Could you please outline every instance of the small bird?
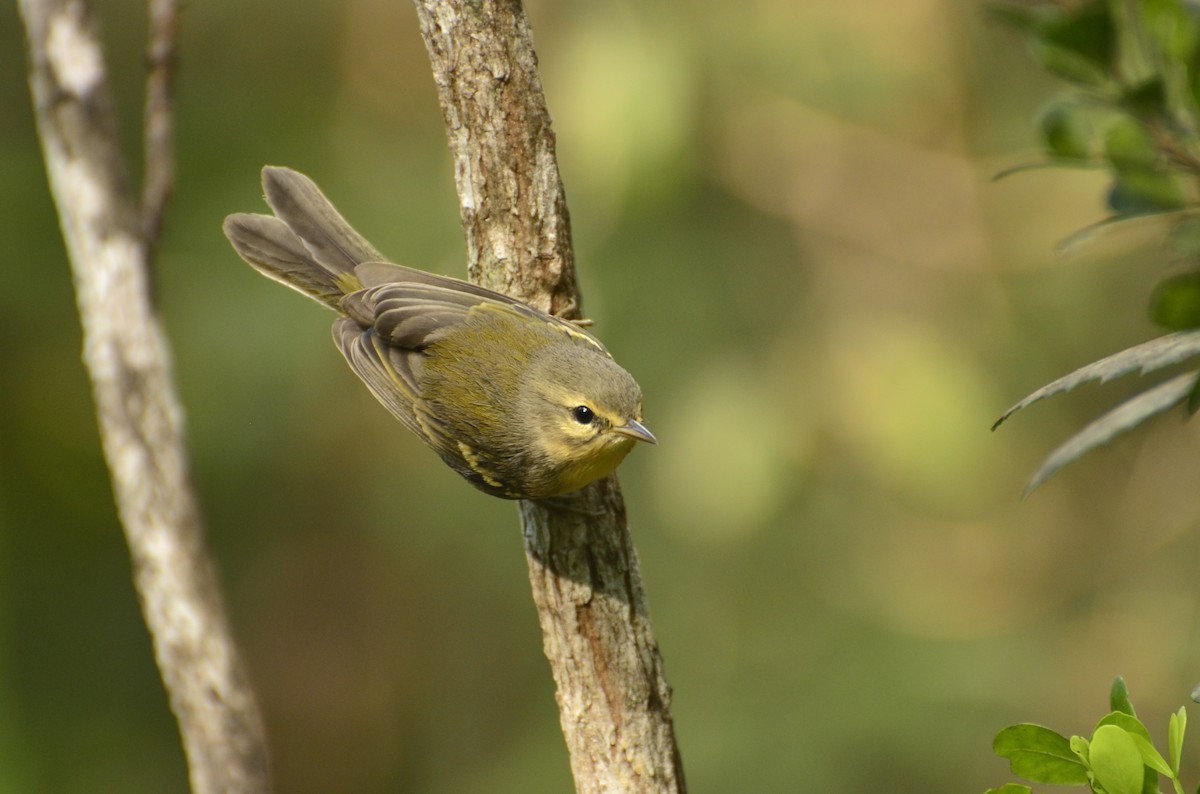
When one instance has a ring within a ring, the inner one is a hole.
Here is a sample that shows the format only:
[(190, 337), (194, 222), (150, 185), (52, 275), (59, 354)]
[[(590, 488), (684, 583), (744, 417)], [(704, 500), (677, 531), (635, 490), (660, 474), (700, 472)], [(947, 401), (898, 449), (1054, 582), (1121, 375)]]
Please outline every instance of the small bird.
[(597, 339), (574, 324), (535, 309), (512, 298), (460, 280), (390, 263), (347, 223), (312, 180), (298, 172), (277, 166), (262, 170), (263, 189), (274, 216), (238, 213), (227, 216), (222, 229), (239, 255), (260, 272), (339, 312), (332, 336), (350, 366), (383, 405), (465, 479), (484, 492), (507, 499), (546, 499), (569, 493), (613, 472), (638, 441), (658, 443), (642, 422), (642, 390)]

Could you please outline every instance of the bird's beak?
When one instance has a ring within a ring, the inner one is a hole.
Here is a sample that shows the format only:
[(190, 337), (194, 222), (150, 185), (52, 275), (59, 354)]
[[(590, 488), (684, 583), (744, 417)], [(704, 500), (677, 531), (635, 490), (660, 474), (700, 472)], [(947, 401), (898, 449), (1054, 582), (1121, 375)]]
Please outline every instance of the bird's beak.
[(647, 428), (638, 421), (630, 418), (625, 425), (612, 427), (613, 432), (621, 434), (637, 440), (645, 441), (651, 444), (657, 445), (657, 439)]

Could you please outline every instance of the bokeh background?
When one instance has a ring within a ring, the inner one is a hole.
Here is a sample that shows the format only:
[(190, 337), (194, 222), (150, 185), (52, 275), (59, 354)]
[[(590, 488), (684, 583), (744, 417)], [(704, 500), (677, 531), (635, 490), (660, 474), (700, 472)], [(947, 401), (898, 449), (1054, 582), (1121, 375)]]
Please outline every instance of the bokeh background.
[[(1154, 225), (1122, 229), (1064, 257), (1056, 243), (1103, 214), (1103, 174), (1038, 170), (993, 183), (997, 170), (1034, 157), (1031, 118), (1061, 87), (1035, 70), (1017, 36), (962, 0), (529, 1), (572, 217), (587, 312), (615, 356), (640, 379), (659, 448), (638, 449), (621, 471), (692, 791), (973, 792), (1011, 779), (989, 747), (997, 729), (1020, 720), (1085, 734), (1105, 711), (1110, 680), (1122, 673), (1155, 737), (1200, 678), (1198, 428), (1170, 415), (1072, 466), (1022, 503), (1022, 482), (1053, 445), (1138, 386), (1136, 378), (1056, 399), (989, 433), (991, 420), (1024, 393), (1081, 364), (1156, 335), (1143, 306), (1168, 263)], [(155, 278), (188, 419), (195, 478), (231, 611), (267, 716), (279, 792), (553, 792), (572, 788), (512, 505), (474, 492), (403, 431), (352, 376), (329, 341), (329, 313), (251, 272), (219, 233), (226, 212), (262, 210), (257, 169), (270, 162), (309, 172), (374, 244), (401, 262), (461, 276), (463, 243), (441, 118), (411, 5), (383, 0), (187, 3), (179, 85), (178, 185)], [(0, 791), (11, 792), (185, 792), (183, 755), (136, 605), (83, 371), (70, 280), (28, 108), (21, 26), (11, 3), (0, 7)], [(137, 2), (99, 2), (130, 154), (136, 153), (144, 24)], [(1185, 780), (1200, 777), (1194, 738)]]

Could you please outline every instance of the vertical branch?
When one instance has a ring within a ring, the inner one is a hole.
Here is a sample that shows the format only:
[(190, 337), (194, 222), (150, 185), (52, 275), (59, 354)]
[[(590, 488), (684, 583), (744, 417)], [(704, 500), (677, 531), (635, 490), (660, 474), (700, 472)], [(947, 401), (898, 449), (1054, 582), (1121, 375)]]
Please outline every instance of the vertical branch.
[[(120, 155), (102, 51), (84, 0), (20, 0), (29, 46), (30, 84), (40, 140), (72, 270), (84, 337), (83, 359), (92, 383), (103, 447), (132, 561), (134, 579), (160, 671), (183, 737), (193, 793), (260, 792), (268, 790), (265, 743), (261, 721), (223, 610), (214, 569), (204, 548), (202, 526), (190, 483), (181, 412), (174, 388), (166, 341), (152, 306), (148, 286), (150, 247), (140, 211)], [(168, 146), (159, 140), (149, 146), (169, 160)], [(161, 217), (161, 203), (155, 200), (153, 213)], [(155, 112), (169, 117), (169, 106)]]
[(568, 212), (555, 156), (555, 139), (544, 100), (530, 29), (519, 0), (439, 3), (416, 0), (422, 32), (430, 57), (452, 152), (468, 255), (468, 274), (473, 281), (517, 297), (545, 311), (571, 319), (579, 313)]
[[(573, 510), (554, 510), (530, 501), (519, 503), (531, 583), (556, 688), (556, 699), (578, 791), (683, 792), (683, 772), (670, 713), (670, 690), (650, 622), (635, 551), (627, 528), (624, 502), (615, 476), (586, 487)], [(471, 279), (563, 316), (578, 316), (580, 302), (576, 286), (567, 208), (555, 156), (555, 141), (543, 95), (529, 25), (519, 0), (415, 0), (453, 155)]]

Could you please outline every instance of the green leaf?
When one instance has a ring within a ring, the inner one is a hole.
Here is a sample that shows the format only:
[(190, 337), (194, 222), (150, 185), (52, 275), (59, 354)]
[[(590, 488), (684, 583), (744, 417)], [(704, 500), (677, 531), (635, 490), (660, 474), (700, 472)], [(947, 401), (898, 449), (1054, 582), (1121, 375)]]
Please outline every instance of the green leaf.
[(999, 755), (1008, 759), (1013, 773), (1032, 781), (1050, 784), (1077, 785), (1087, 783), (1087, 769), (1071, 749), (1069, 740), (1048, 728), (1033, 724), (1025, 723), (1007, 727), (998, 733), (993, 743), (993, 749)]
[(1024, 498), (1065, 465), (1076, 460), (1093, 449), (1106, 443), (1116, 436), (1129, 430), (1156, 415), (1164, 412), (1185, 401), (1200, 380), (1200, 372), (1189, 372), (1178, 375), (1127, 400), (1089, 424), (1054, 450), (1041, 464), (1031, 477), (1023, 492)]
[(1183, 218), (1172, 225), (1164, 240), (1164, 244), (1173, 251), (1185, 257), (1200, 259), (1200, 217), (1191, 216)]
[(1098, 165), (1089, 162), (1085, 167), (1080, 161), (1050, 160), (1041, 161), (1025, 162), (1003, 168), (991, 177), (992, 181), (999, 181), (1008, 177), (1033, 170), (1066, 168), (1070, 165), (1078, 165), (1084, 167), (1094, 168)]
[(1186, 62), (1188, 83), (1187, 88), (1190, 93), (1190, 97), (1193, 103), (1200, 104), (1200, 48), (1197, 48), (1190, 59)]
[(1089, 160), (1091, 155), (1092, 128), (1082, 107), (1074, 103), (1058, 101), (1047, 105), (1041, 114), (1037, 122), (1045, 147), (1054, 157), (1070, 160)]
[(1136, 718), (1136, 713), (1129, 697), (1128, 686), (1122, 676), (1117, 676), (1114, 680), (1110, 690), (1110, 708), (1112, 712), (1120, 712)]
[(1049, 13), (1033, 28), (1032, 35), (1038, 44), (1070, 55), (1104, 73), (1108, 73), (1115, 59), (1117, 36), (1107, 2), (1103, 0), (1090, 0), (1073, 9), (1054, 8), (1057, 13)]
[[(1088, 383), (1097, 382), (1103, 383), (1138, 370), (1142, 375), (1200, 356), (1200, 331), (1186, 331), (1168, 334), (1124, 350), (1084, 366), (1038, 389), (1012, 406), (1000, 416), (992, 426), (993, 431), (1014, 413), (1050, 396), (1069, 391)], [(1192, 693), (1193, 699), (1200, 701), (1200, 683)], [(1114, 706), (1114, 710), (1124, 710)]]
[(1171, 778), (1175, 774), (1170, 766), (1148, 739), (1136, 734), (1128, 734), (1132, 737), (1142, 759), (1143, 764), (1158, 773)]
[(1096, 780), (1108, 794), (1141, 794), (1145, 777), (1142, 757), (1132, 735), (1117, 725), (1104, 725), (1096, 730), (1090, 743), (1090, 765)]
[(1102, 718), (1097, 724), (1097, 728), (1107, 725), (1114, 725), (1134, 735), (1140, 736), (1149, 742), (1151, 738), (1147, 729), (1139, 719), (1125, 712), (1118, 711), (1114, 711)]
[(1105, 156), (1118, 172), (1133, 170), (1153, 170), (1158, 161), (1158, 150), (1143, 124), (1130, 116), (1117, 116), (1110, 124), (1105, 134), (1104, 148)]
[(1200, 271), (1193, 271), (1173, 276), (1163, 280), (1156, 286), (1151, 299), (1151, 316), (1154, 322), (1170, 330), (1184, 330), (1200, 327)]
[(1073, 83), (1088, 86), (1106, 86), (1108, 82), (1106, 73), (1087, 61), (1067, 51), (1055, 47), (1040, 46), (1035, 41), (1030, 49), (1039, 65), (1049, 73)]
[(1200, 378), (1197, 382), (1187, 396), (1184, 402), (1184, 407), (1188, 416), (1194, 415), (1200, 408)]
[(1142, 207), (1139, 211), (1114, 214), (1079, 229), (1060, 241), (1056, 247), (1059, 254), (1068, 254), (1086, 245), (1092, 245), (1119, 227), (1129, 228), (1130, 225), (1165, 225), (1181, 217), (1194, 215), (1196, 210), (1180, 209), (1163, 209)]
[(1025, 785), (1013, 783), (1009, 783), (997, 788), (992, 788), (987, 790), (984, 794), (1032, 794), (1032, 788)]
[(1167, 95), (1165, 82), (1161, 77), (1155, 76), (1134, 85), (1128, 86), (1122, 91), (1122, 104), (1137, 117), (1142, 118), (1161, 116), (1165, 114), (1167, 102)]
[(987, 4), (986, 10), (991, 16), (1000, 21), (1009, 24), (1023, 32), (1029, 32), (1048, 17), (1047, 16), (1054, 11), (1044, 6), (1025, 7), (996, 2)]
[(1025, 35), (1033, 55), (1046, 70), (1071, 81), (1091, 86), (1111, 84), (1113, 67), (1117, 51), (1117, 34), (1105, 0), (1089, 0), (1074, 8), (1046, 5), (1029, 8), (1011, 5), (994, 5), (989, 8), (993, 16), (1017, 28)]
[[(1143, 786), (1143, 794), (1159, 794), (1158, 783), (1158, 773), (1172, 777), (1172, 772), (1164, 759), (1152, 743), (1147, 728), (1134, 715), (1121, 711), (1114, 711), (1102, 718), (1098, 724), (1097, 729), (1103, 726), (1114, 726), (1123, 730), (1132, 738), (1141, 756), (1144, 765)], [(1128, 701), (1123, 679), (1118, 678), (1120, 689), (1124, 690), (1125, 700)], [(1114, 681), (1114, 689), (1119, 688)]]
[(1181, 706), (1177, 712), (1171, 715), (1169, 723), (1168, 743), (1171, 769), (1177, 777), (1180, 769), (1182, 746), (1186, 727), (1187, 715), (1185, 708)]
[(1069, 741), (1070, 750), (1081, 760), (1086, 768), (1089, 763), (1089, 740), (1084, 737), (1075, 735), (1071, 737)]
[(1200, 32), (1200, 25), (1196, 13), (1179, 0), (1142, 0), (1144, 27), (1150, 39), (1159, 50), (1174, 60), (1187, 63), (1195, 52)]
[(1108, 205), (1115, 213), (1130, 214), (1179, 209), (1186, 205), (1186, 199), (1178, 183), (1171, 175), (1150, 169), (1126, 168), (1119, 171), (1107, 198)]

